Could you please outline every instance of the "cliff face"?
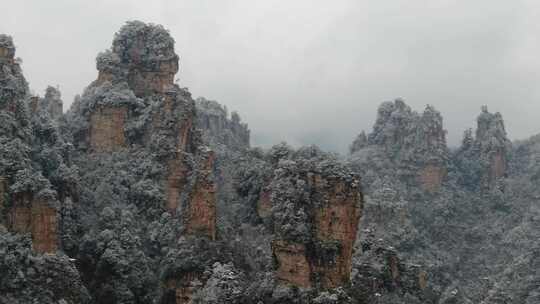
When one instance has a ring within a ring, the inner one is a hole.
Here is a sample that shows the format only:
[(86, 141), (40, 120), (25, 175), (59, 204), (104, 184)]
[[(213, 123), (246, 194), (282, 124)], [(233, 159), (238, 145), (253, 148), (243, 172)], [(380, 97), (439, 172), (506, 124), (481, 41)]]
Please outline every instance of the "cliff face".
[(348, 172), (335, 161), (315, 150), (315, 157), (286, 160), (279, 160), (271, 186), (271, 201), (273, 214), (275, 238), (273, 248), (276, 266), (276, 275), (279, 280), (302, 287), (334, 288), (348, 284), (350, 278), (353, 248), (357, 235), (357, 228), (362, 208), (362, 199), (359, 187), (359, 179)]
[(322, 286), (326, 288), (334, 288), (348, 283), (352, 267), (352, 261), (353, 249), (357, 236), (357, 229), (361, 213), (362, 200), (359, 188), (359, 180), (347, 181), (330, 179), (326, 180), (320, 176), (314, 175), (312, 182), (315, 186), (316, 191), (322, 194), (324, 205), (315, 212), (315, 236), (318, 241), (337, 243), (339, 247), (339, 252), (336, 258), (330, 262), (325, 261), (319, 266), (322, 277)]
[(13, 195), (13, 204), (8, 216), (8, 228), (13, 231), (19, 233), (30, 233), (32, 237), (32, 246), (35, 251), (41, 253), (55, 253), (58, 247), (57, 218), (57, 212), (56, 208), (52, 207), (49, 202), (37, 199), (26, 193)]
[(91, 150), (98, 152), (111, 152), (126, 147), (126, 142), (124, 132), (124, 127), (127, 114), (127, 107), (107, 107), (105, 106), (97, 108), (91, 115), (90, 120), (89, 140)]
[(213, 179), (214, 160), (215, 156), (212, 151), (208, 151), (204, 156), (202, 161), (203, 163), (198, 176), (195, 182), (194, 190), (191, 195), (188, 207), (186, 211), (186, 230), (188, 234), (200, 235), (204, 235), (212, 240), (216, 239), (216, 191), (215, 185)]

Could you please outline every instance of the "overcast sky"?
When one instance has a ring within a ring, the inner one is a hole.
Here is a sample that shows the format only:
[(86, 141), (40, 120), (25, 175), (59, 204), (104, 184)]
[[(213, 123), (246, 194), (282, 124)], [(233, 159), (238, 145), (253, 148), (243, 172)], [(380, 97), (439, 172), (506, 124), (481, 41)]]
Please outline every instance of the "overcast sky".
[(443, 115), (450, 145), (457, 145), (465, 128), (473, 127), (481, 106), (486, 103), (491, 111), (500, 111), (505, 119), (508, 133), (512, 139), (521, 139), (540, 132), (540, 2), (536, 0), (331, 0), (239, 0), (191, 1), (63, 0), (1, 1), (0, 33), (12, 35), (17, 46), (17, 55), (23, 59), (23, 70), (32, 90), (41, 95), (48, 84), (61, 87), (65, 111), (75, 96), (96, 77), (95, 60), (97, 53), (110, 47), (113, 35), (125, 21), (134, 19), (163, 24), (176, 40), (176, 50), (180, 57), (180, 85), (189, 87), (193, 95), (216, 100), (239, 113), (252, 129), (252, 144), (266, 146), (285, 140), (294, 145), (317, 144), (326, 149), (343, 152), (361, 130), (371, 131), (380, 102), (401, 97), (416, 110), (422, 111), (426, 104), (433, 104)]

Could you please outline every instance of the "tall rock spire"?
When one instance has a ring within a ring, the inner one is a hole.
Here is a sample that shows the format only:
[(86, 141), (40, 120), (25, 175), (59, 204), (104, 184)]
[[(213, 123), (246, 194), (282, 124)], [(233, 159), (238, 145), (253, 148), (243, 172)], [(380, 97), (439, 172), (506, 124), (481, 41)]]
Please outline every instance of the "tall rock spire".
[(351, 145), (351, 151), (353, 155), (366, 148), (372, 147), (384, 151), (379, 155), (386, 157), (388, 163), (392, 163), (395, 169), (399, 168), (399, 172), (403, 180), (414, 183), (419, 183), (423, 189), (429, 192), (434, 192), (438, 190), (446, 176), (449, 154), (446, 142), (446, 131), (443, 126), (443, 119), (440, 113), (432, 105), (427, 105), (422, 114), (415, 112), (401, 99), (396, 99), (395, 101), (382, 103), (378, 110), (377, 118), (372, 131), (367, 137), (367, 143), (362, 132)]
[(174, 40), (167, 31), (160, 25), (147, 24), (139, 21), (129, 21), (115, 35), (112, 48), (98, 55), (97, 60), (97, 67), (99, 71), (98, 82), (127, 80), (129, 86), (135, 93), (139, 97), (154, 93), (164, 93), (173, 85), (174, 77), (179, 68), (178, 63), (179, 57), (174, 50)]
[[(473, 138), (471, 129), (465, 132), (463, 144), (457, 154), (458, 163), (466, 173), (466, 178), (475, 180), (469, 180), (470, 183), (477, 184), (484, 186), (490, 186), (498, 179), (507, 175), (508, 167), (509, 153), (511, 149), (511, 143), (507, 136), (502, 115), (498, 112), (494, 113), (489, 112), (487, 106), (483, 106), (477, 120), (476, 136)], [(475, 166), (467, 166), (469, 162), (474, 162)]]

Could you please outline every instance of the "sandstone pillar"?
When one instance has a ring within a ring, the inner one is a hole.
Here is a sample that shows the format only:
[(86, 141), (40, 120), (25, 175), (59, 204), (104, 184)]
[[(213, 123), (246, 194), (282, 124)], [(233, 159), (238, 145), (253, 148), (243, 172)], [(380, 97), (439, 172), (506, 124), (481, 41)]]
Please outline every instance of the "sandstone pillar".
[(276, 276), (280, 281), (300, 287), (316, 287), (326, 289), (342, 286), (349, 283), (352, 266), (352, 259), (354, 244), (356, 240), (358, 223), (361, 215), (361, 206), (362, 198), (358, 188), (359, 180), (347, 181), (338, 178), (324, 177), (319, 174), (308, 173), (307, 181), (312, 197), (311, 210), (307, 211), (311, 214), (313, 239), (303, 244), (296, 243), (285, 240), (273, 240), (272, 249), (276, 264)]

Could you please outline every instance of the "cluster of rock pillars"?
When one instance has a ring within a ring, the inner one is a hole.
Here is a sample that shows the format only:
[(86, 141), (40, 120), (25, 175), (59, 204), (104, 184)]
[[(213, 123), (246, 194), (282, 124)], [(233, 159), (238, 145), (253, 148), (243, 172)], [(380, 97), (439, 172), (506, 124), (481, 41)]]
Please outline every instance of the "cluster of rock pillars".
[[(81, 111), (89, 124), (74, 134), (72, 145), (82, 154), (91, 159), (94, 155), (115, 153), (134, 146), (144, 149), (154, 149), (157, 144), (153, 138), (157, 134), (163, 134), (174, 144), (168, 146), (163, 161), (167, 172), (162, 181), (165, 190), (166, 208), (174, 216), (181, 215), (184, 225), (183, 235), (190, 235), (214, 241), (219, 238), (216, 227), (216, 195), (215, 168), (216, 154), (201, 142), (200, 133), (195, 126), (196, 112), (193, 100), (173, 80), (179, 68), (178, 57), (170, 45), (165, 45), (170, 49), (159, 50), (163, 55), (148, 59), (145, 50), (155, 48), (145, 32), (113, 46), (111, 64), (99, 67), (98, 79), (89, 86), (97, 87), (120, 80), (126, 82), (136, 98), (143, 99), (149, 97), (160, 100), (157, 105), (136, 108), (129, 102), (97, 102)], [(300, 178), (312, 189), (311, 196), (324, 203), (309, 206), (314, 234), (309, 242), (301, 242), (275, 237), (271, 244), (273, 254), (275, 276), (280, 282), (304, 288), (313, 287), (324, 289), (348, 285), (351, 276), (352, 258), (362, 210), (362, 197), (359, 177), (326, 176), (317, 172), (308, 172)], [(10, 192), (12, 176), (0, 176), (0, 207), (3, 217), (0, 223), (10, 231), (31, 234), (33, 251), (45, 254), (54, 254), (63, 247), (59, 237), (60, 214), (58, 206), (49, 200), (63, 200), (69, 197), (77, 203), (76, 194), (72, 189), (66, 189), (55, 198), (42, 197), (31, 191), (15, 193)], [(439, 189), (447, 173), (447, 156), (442, 152), (424, 162), (418, 170), (416, 179), (425, 191), (434, 192)], [(165, 280), (162, 287), (175, 293), (175, 304), (189, 303), (195, 288), (191, 281), (200, 279), (201, 273), (190, 272)], [(42, 105), (43, 99), (32, 97), (25, 105), (29, 116), (35, 115), (39, 108), (44, 106), (54, 120), (62, 116), (62, 104), (52, 87), (46, 94), (47, 105)], [(433, 151), (446, 142), (442, 124), (428, 117), (421, 121), (428, 150)], [(490, 164), (485, 179), (492, 182), (506, 173), (505, 151), (500, 149), (489, 154)], [(272, 212), (272, 201), (279, 198), (280, 193), (273, 193), (269, 186), (260, 190), (257, 208), (260, 218), (268, 217)], [(399, 142), (408, 136), (398, 134), (392, 138), (369, 139), (362, 133), (351, 148), (359, 150), (370, 140), (389, 149), (397, 145), (404, 146), (410, 143)], [(14, 46), (2, 45), (0, 49), (0, 61), (3, 67), (16, 71), (20, 70), (14, 56)], [(138, 119), (145, 114), (144, 126), (137, 129), (137, 136), (126, 134), (127, 124)], [(316, 246), (329, 242), (338, 245), (338, 253), (326, 254)], [(206, 117), (204, 123), (208, 130), (223, 128), (224, 122)], [(236, 124), (242, 143), (249, 142), (248, 126)], [(2, 101), (2, 111), (13, 112), (21, 111), (12, 100)], [(420, 286), (425, 286), (426, 274), (421, 272), (418, 278)], [(404, 106), (396, 101), (395, 108)], [(399, 276), (394, 260), (395, 275)], [(384, 117), (385, 113), (379, 113), (379, 117)]]

